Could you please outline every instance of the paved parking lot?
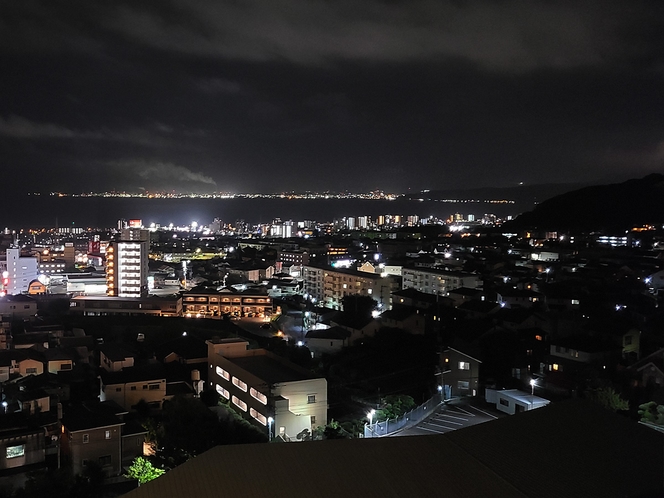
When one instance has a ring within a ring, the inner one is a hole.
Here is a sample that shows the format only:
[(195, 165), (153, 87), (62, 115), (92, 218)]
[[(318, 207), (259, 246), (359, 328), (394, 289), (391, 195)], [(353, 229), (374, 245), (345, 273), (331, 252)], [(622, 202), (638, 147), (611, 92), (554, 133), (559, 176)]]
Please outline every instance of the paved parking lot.
[(434, 413), (424, 420), (412, 427), (394, 434), (394, 436), (401, 436), (424, 435), (441, 434), (462, 428), (497, 419), (506, 415), (493, 409), (482, 400), (453, 400), (444, 405), (440, 406)]

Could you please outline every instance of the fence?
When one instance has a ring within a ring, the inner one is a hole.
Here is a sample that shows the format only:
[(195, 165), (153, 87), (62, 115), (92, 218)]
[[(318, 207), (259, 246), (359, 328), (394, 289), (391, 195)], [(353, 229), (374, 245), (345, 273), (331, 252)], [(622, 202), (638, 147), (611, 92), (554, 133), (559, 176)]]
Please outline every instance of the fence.
[(445, 385), (445, 395), (442, 392), (435, 395), (414, 409), (400, 417), (370, 424), (365, 424), (364, 429), (364, 438), (381, 437), (391, 434), (408, 426), (414, 425), (428, 416), (445, 400), (450, 399), (450, 386)]

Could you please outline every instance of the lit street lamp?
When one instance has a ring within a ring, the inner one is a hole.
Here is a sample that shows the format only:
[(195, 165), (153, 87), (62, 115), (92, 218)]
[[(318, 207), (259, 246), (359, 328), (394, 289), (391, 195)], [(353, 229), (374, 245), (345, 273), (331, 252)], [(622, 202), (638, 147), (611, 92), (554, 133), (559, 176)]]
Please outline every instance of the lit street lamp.
[(534, 406), (534, 389), (536, 384), (536, 380), (534, 378), (530, 380), (531, 392), (531, 410)]
[(369, 423), (371, 434), (372, 432), (372, 438), (374, 432), (372, 426), (373, 417), (375, 413), (375, 409), (371, 409), (368, 413)]
[(271, 441), (272, 437), (272, 429), (271, 429), (273, 421), (274, 421), (272, 417), (268, 417), (267, 422), (268, 420), (268, 440)]

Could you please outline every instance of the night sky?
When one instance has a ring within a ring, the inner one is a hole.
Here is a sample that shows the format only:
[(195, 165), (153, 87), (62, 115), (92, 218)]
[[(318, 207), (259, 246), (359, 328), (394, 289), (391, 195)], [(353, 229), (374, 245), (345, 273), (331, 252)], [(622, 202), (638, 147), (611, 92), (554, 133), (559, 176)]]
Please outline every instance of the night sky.
[(393, 191), (545, 183), (615, 181), (664, 170), (664, 1), (531, 1), (249, 0), (59, 1), (7, 0), (0, 2), (0, 161), (4, 191), (161, 190), (200, 191), (367, 190), (379, 188)]

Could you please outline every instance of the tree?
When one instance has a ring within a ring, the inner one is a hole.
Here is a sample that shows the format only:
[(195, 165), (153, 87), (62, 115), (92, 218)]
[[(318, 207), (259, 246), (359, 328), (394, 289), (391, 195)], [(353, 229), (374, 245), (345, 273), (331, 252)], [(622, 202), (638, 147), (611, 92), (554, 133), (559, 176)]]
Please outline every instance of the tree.
[(403, 415), (415, 407), (414, 399), (410, 396), (404, 395), (389, 395), (384, 398), (383, 403), (380, 409), (376, 411), (374, 418), (375, 421), (379, 421), (397, 418)]
[(124, 477), (138, 480), (139, 486), (147, 482), (151, 481), (164, 474), (165, 470), (154, 467), (150, 461), (142, 457), (137, 457), (129, 468), (128, 472)]
[(664, 426), (664, 405), (658, 405), (656, 402), (653, 401), (639, 405), (638, 409), (638, 413), (641, 417), (641, 421), (657, 425)]
[(588, 399), (592, 400), (608, 410), (615, 411), (625, 411), (629, 409), (629, 404), (627, 400), (622, 399), (618, 393), (611, 387), (602, 387), (588, 392)]

